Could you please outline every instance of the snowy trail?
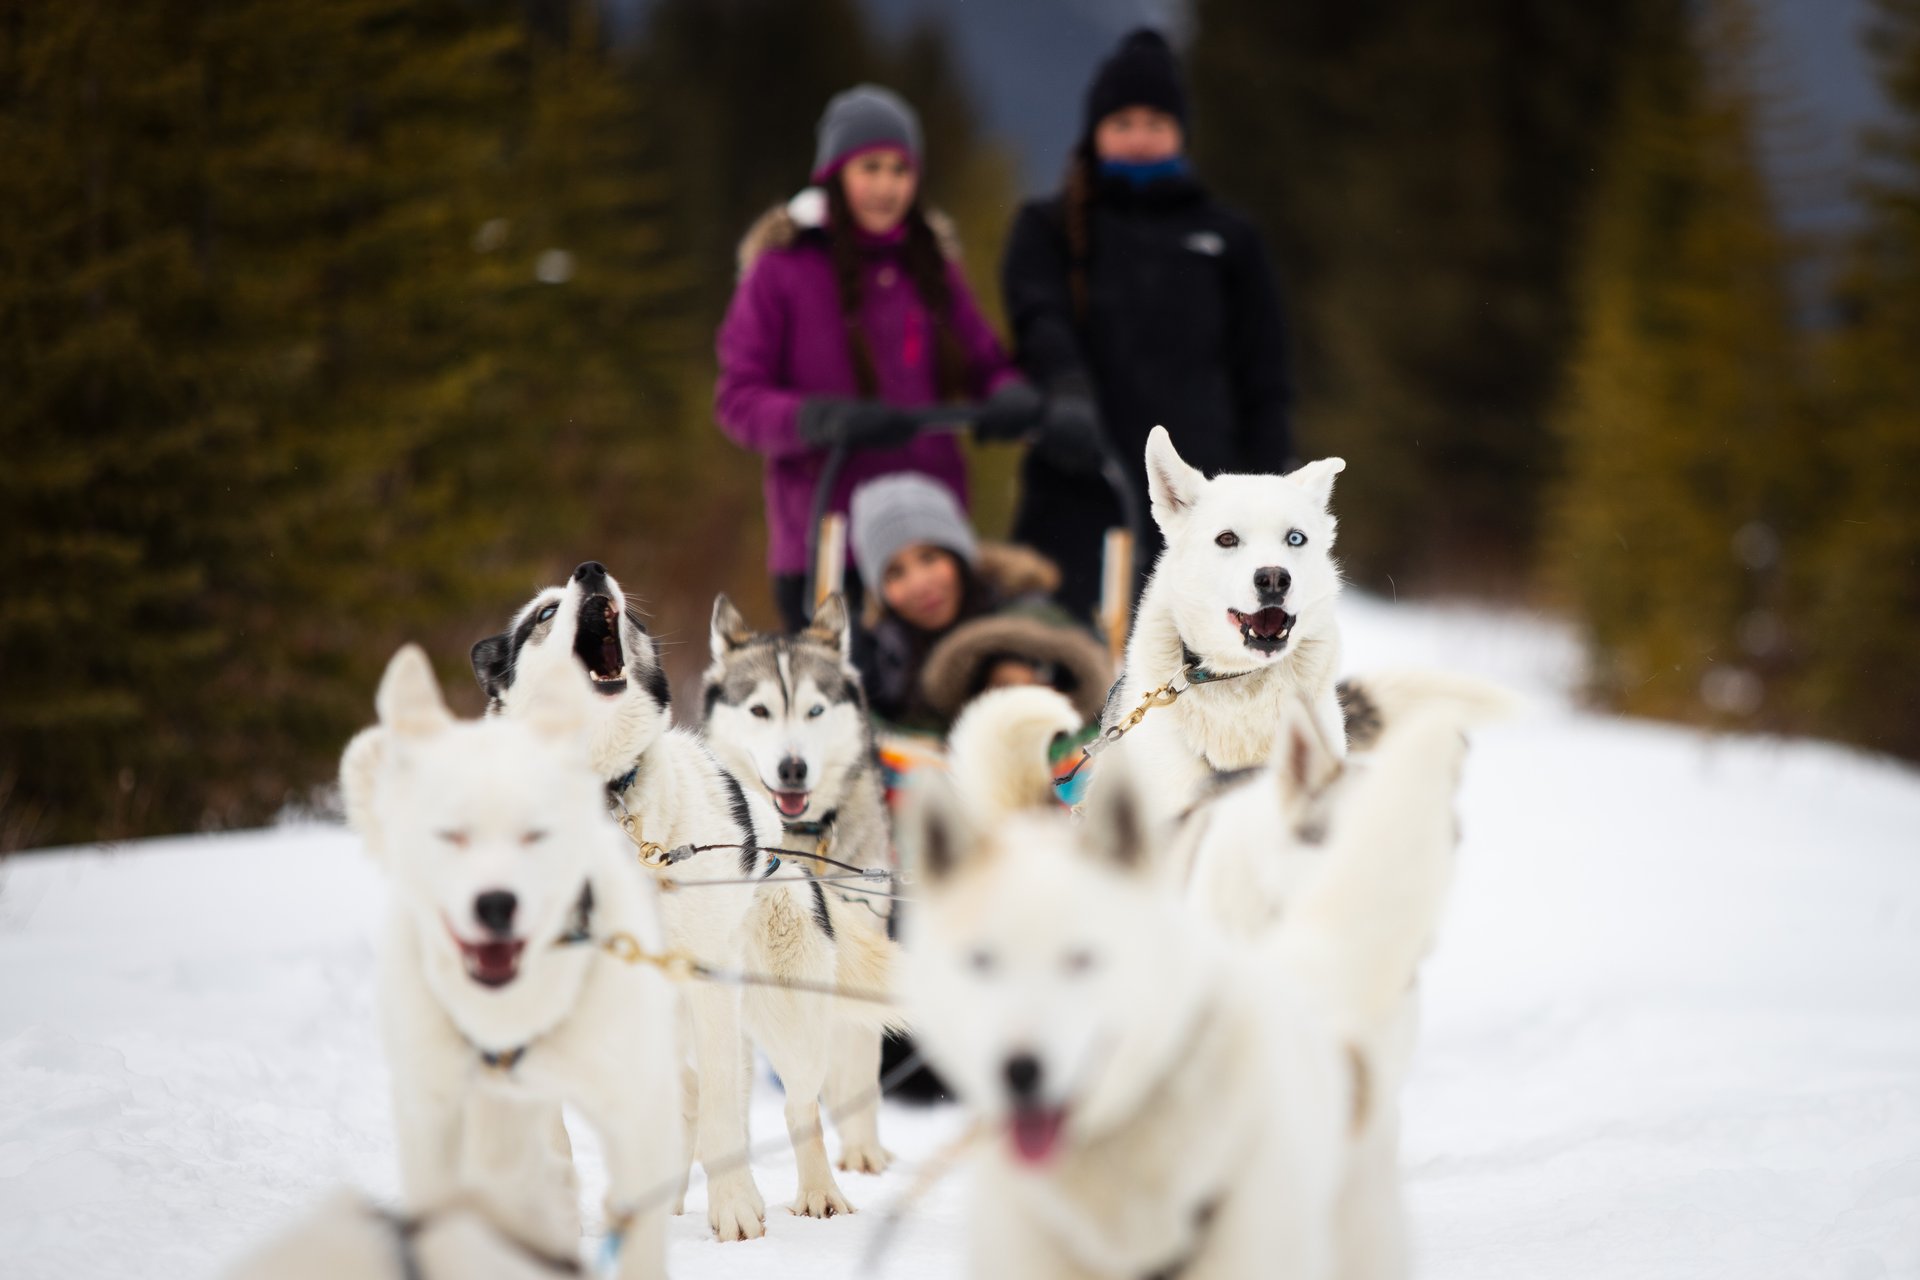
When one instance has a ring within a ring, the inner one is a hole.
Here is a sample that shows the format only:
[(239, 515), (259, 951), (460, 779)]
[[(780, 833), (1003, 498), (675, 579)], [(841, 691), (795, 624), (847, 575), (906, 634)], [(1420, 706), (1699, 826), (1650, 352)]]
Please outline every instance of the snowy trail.
[[(1407, 1101), (1407, 1160), (1421, 1275), (1441, 1280), (1715, 1277), (1845, 1280), (1920, 1275), (1920, 773), (1833, 747), (1732, 738), (1574, 713), (1563, 696), (1578, 662), (1566, 638), (1532, 619), (1359, 600), (1346, 605), (1350, 670), (1423, 662), (1491, 674), (1533, 695), (1535, 713), (1477, 737), (1462, 798), (1463, 861), (1442, 943), (1424, 975), (1425, 1031)], [(371, 941), (383, 890), (351, 839), (334, 827), (299, 827), (12, 859), (0, 869), (0, 1273), (14, 1277), (208, 1276), (341, 1182), (387, 1197), (396, 1190), (383, 1067), (373, 1025)], [(859, 1215), (820, 1223), (771, 1212), (766, 1240), (722, 1247), (706, 1240), (697, 1191), (671, 1233), (676, 1277), (847, 1277), (915, 1166), (957, 1130), (953, 1112), (888, 1107), (882, 1133), (902, 1162), (881, 1179), (842, 1175)], [(949, 1182), (910, 1215), (881, 1275), (954, 1277), (967, 1234), (962, 1188)], [(792, 1193), (792, 1162), (784, 1153), (755, 1162), (769, 1205)], [(757, 1136), (780, 1132), (777, 1094), (763, 1084), (753, 1114)]]

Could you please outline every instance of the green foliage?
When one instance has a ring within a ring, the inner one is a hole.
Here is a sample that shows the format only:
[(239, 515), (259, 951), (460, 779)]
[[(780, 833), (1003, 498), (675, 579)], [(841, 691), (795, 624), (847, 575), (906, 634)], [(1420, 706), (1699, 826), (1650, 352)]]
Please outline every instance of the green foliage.
[(1565, 442), (1567, 467), (1546, 552), (1550, 572), (1594, 645), (1596, 692), (1612, 705), (1638, 712), (1779, 725), (1781, 684), (1792, 675), (1783, 552), (1802, 546), (1811, 431), (1786, 283), (1791, 254), (1775, 224), (1753, 146), (1758, 110), (1751, 97), (1744, 13), (1728, 2), (1701, 33), (1679, 24), (1635, 60), (1606, 160), (1605, 184), (1592, 219), (1582, 291), (1584, 328), (1557, 426)]
[(1873, 140), (1876, 169), (1863, 188), (1869, 218), (1855, 241), (1841, 295), (1846, 324), (1823, 354), (1823, 384), (1830, 389), (1824, 490), (1818, 498), (1828, 518), (1800, 584), (1810, 615), (1809, 671), (1797, 702), (1813, 728), (1920, 759), (1920, 541), (1920, 300), (1920, 5), (1910, 0), (1881, 0), (1870, 40), (1894, 114), (1893, 125)]
[[(0, 181), (17, 216), (0, 225), (0, 374), (16, 391), (0, 409), (5, 569), (10, 592), (0, 622), (0, 781), (7, 793), (0, 847), (257, 821), (329, 778), (340, 743), (365, 718), (377, 669), (400, 637), (427, 638), (457, 678), (479, 613), (500, 614), (551, 549), (617, 522), (620, 483), (648, 470), (647, 418), (684, 416), (677, 364), (691, 344), (675, 273), (662, 262), (660, 176), (637, 163), (638, 115), (583, 19), (567, 46), (531, 34), (517, 5), (397, 0), (130, 7), (79, 0), (29, 8), (0, 24), (0, 131), (14, 160)], [(539, 280), (540, 255), (558, 247), (572, 256), (564, 284)]]

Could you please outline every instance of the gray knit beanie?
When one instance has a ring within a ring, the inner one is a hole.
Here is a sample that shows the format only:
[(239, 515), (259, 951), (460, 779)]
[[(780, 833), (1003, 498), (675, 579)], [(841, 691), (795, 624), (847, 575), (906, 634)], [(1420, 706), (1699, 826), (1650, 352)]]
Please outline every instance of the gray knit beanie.
[(821, 183), (856, 153), (879, 146), (893, 146), (903, 149), (916, 169), (921, 167), (922, 139), (920, 123), (914, 110), (899, 96), (886, 88), (866, 83), (840, 93), (831, 99), (818, 125), (816, 154), (811, 181)]
[(943, 485), (919, 473), (903, 472), (873, 479), (853, 491), (850, 504), (851, 541), (857, 567), (868, 591), (878, 598), (889, 562), (904, 548), (915, 543), (928, 543), (951, 551), (971, 567), (977, 559), (977, 544), (969, 522), (952, 493)]

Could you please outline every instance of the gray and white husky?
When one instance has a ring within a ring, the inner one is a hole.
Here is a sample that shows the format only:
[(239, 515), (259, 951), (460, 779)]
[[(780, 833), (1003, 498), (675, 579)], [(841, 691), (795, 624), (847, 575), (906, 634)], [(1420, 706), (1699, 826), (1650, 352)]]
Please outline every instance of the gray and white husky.
[[(1342, 579), (1332, 553), (1337, 525), (1329, 505), (1334, 479), (1346, 466), (1339, 457), (1314, 461), (1285, 476), (1228, 474), (1210, 478), (1181, 460), (1165, 428), (1155, 427), (1144, 451), (1153, 515), (1167, 544), (1143, 593), (1125, 652), (1124, 667), (1101, 720), (1111, 730), (1162, 685), (1190, 686), (1170, 705), (1151, 709), (1114, 749), (1135, 756), (1135, 773), (1155, 782), (1142, 797), (1150, 819), (1161, 832), (1198, 797), (1211, 773), (1263, 765), (1271, 748), (1273, 727), (1290, 699), (1304, 699), (1335, 755), (1344, 755), (1346, 738), (1335, 683), (1340, 663), (1340, 634), (1334, 610)], [(1100, 788), (1102, 769), (1095, 768), (1089, 790)]]
[[(703, 680), (703, 730), (710, 749), (729, 772), (770, 799), (781, 816), (784, 845), (862, 868), (885, 869), (892, 866), (890, 829), (869, 717), (858, 673), (851, 662), (848, 620), (843, 601), (837, 594), (820, 605), (807, 628), (793, 635), (754, 632), (725, 594), (716, 597), (711, 620), (711, 661)], [(882, 1034), (870, 1021), (844, 1022), (834, 1029), (834, 1055), (825, 1098), (842, 1140), (839, 1168), (858, 1172), (881, 1173), (891, 1160), (878, 1138), (876, 1085)], [(845, 881), (826, 890), (844, 905), (846, 926), (886, 937), (891, 901)], [(831, 878), (849, 874), (829, 863), (796, 862), (815, 874)]]
[[(572, 654), (598, 692), (589, 746), (612, 806), (636, 847), (636, 875), (645, 850), (718, 844), (670, 868), (650, 867), (663, 881), (762, 880), (763, 884), (677, 890), (661, 896), (661, 915), (669, 947), (717, 968), (743, 970), (804, 987), (886, 991), (893, 948), (883, 935), (857, 926), (850, 908), (769, 851), (784, 838), (778, 815), (756, 788), (746, 788), (719, 764), (696, 733), (672, 726), (667, 685), (654, 644), (617, 582), (599, 562), (587, 561), (562, 585), (542, 589), (518, 611), (505, 631), (475, 644), (471, 662), (493, 713), (514, 717), (522, 712), (515, 670), (529, 650), (555, 648)], [(708, 1170), (708, 1220), (721, 1241), (747, 1239), (764, 1234), (764, 1201), (744, 1161), (749, 1075), (742, 1026), (766, 1054), (786, 1089), (786, 1118), (798, 1165), (798, 1192), (789, 1207), (796, 1214), (821, 1217), (853, 1211), (835, 1182), (820, 1131), (819, 1101), (831, 1063), (831, 1027), (865, 1018), (877, 1030), (889, 1021), (884, 1007), (775, 986), (733, 987), (691, 982), (684, 987), (698, 1095), (690, 1107), (693, 1153)], [(635, 1081), (635, 1088), (671, 1088), (671, 1081)]]

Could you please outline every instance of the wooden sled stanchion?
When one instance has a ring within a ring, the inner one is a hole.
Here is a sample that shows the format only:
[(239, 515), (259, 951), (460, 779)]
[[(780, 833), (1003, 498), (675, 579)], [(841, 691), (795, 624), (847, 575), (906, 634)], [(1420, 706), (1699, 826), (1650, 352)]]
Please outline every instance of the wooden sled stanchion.
[(1135, 541), (1133, 531), (1125, 526), (1107, 529), (1104, 539), (1099, 617), (1107, 647), (1117, 670), (1122, 662), (1130, 628), (1135, 576)]
[(847, 516), (837, 513), (828, 513), (822, 517), (817, 530), (817, 545), (812, 570), (813, 592), (807, 606), (810, 616), (830, 595), (842, 592), (844, 585), (847, 531)]

